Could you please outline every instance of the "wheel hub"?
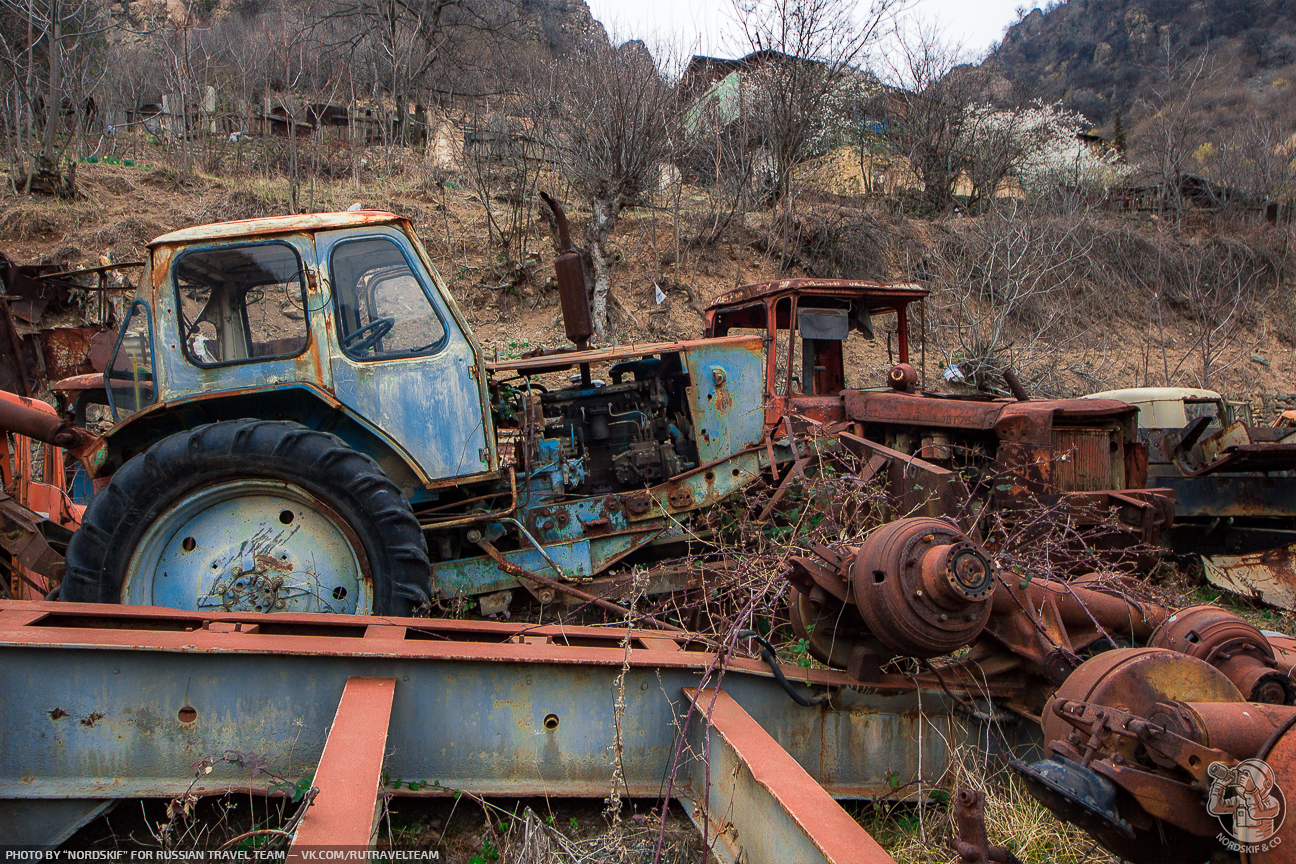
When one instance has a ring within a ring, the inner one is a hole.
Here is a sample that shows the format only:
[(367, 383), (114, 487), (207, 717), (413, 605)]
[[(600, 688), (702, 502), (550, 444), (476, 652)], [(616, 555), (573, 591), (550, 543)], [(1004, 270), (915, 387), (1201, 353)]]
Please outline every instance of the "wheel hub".
[(371, 610), (372, 584), (362, 546), (345, 522), (306, 490), (291, 484), (267, 480), (237, 480), (195, 490), (159, 516), (137, 544), (123, 588), (123, 602), (216, 612), (319, 612), (367, 614)]
[(199, 601), (200, 606), (208, 605), (202, 602), (219, 593), (220, 607), (227, 611), (273, 612), (285, 610), (288, 598), (279, 596), (285, 585), (280, 567), (265, 564), (265, 560), (274, 561), (267, 556), (258, 556), (256, 566), (252, 569), (241, 569), (231, 574), (228, 580), (218, 580), (213, 584), (210, 594)]

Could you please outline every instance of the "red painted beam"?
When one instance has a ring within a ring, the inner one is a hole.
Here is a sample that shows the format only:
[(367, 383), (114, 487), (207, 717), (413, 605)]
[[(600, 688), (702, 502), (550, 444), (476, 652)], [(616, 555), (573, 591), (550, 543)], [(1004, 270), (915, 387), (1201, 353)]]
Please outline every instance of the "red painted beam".
[(319, 792), (298, 826), (292, 848), (328, 846), (367, 847), (371, 845), (378, 815), (378, 798), (396, 679), (351, 677), (347, 681), (313, 781)]

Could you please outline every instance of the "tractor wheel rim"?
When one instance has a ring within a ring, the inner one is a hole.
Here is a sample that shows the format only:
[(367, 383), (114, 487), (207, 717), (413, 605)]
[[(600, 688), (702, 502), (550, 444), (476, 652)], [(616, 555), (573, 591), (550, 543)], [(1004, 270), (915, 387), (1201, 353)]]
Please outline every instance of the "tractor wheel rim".
[(372, 611), (373, 584), (363, 547), (347, 522), (308, 491), (293, 484), (268, 480), (235, 480), (207, 486), (186, 495), (157, 517), (136, 546), (121, 589), (122, 603), (214, 612), (306, 612), (368, 614)]

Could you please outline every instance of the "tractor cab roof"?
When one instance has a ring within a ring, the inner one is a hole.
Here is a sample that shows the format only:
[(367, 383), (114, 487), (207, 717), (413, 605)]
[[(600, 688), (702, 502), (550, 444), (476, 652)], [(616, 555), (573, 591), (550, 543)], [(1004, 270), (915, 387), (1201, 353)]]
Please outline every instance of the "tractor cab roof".
[(707, 308), (708, 313), (760, 301), (767, 302), (787, 296), (797, 296), (801, 298), (820, 298), (847, 301), (863, 301), (870, 310), (889, 309), (923, 299), (930, 293), (919, 285), (912, 283), (885, 283), (863, 280), (808, 278), (797, 278), (772, 281), (743, 286), (718, 296)]
[(359, 210), (352, 211), (278, 216), (230, 221), (196, 226), (175, 231), (159, 236), (149, 243), (150, 248), (158, 245), (239, 239), (268, 235), (354, 227), (406, 223), (406, 218), (390, 212), (379, 210)]

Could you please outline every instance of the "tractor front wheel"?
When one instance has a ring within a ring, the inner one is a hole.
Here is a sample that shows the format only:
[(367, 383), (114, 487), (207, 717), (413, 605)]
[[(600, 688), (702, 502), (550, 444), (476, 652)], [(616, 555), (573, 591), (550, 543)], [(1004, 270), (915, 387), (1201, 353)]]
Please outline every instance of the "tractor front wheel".
[(424, 537), (405, 497), (374, 462), (334, 436), (288, 422), (241, 420), (210, 424), (167, 437), (126, 463), (93, 499), (68, 549), (61, 599), (68, 601), (121, 603), (215, 612), (322, 612), (408, 616), (429, 599), (430, 571)]

